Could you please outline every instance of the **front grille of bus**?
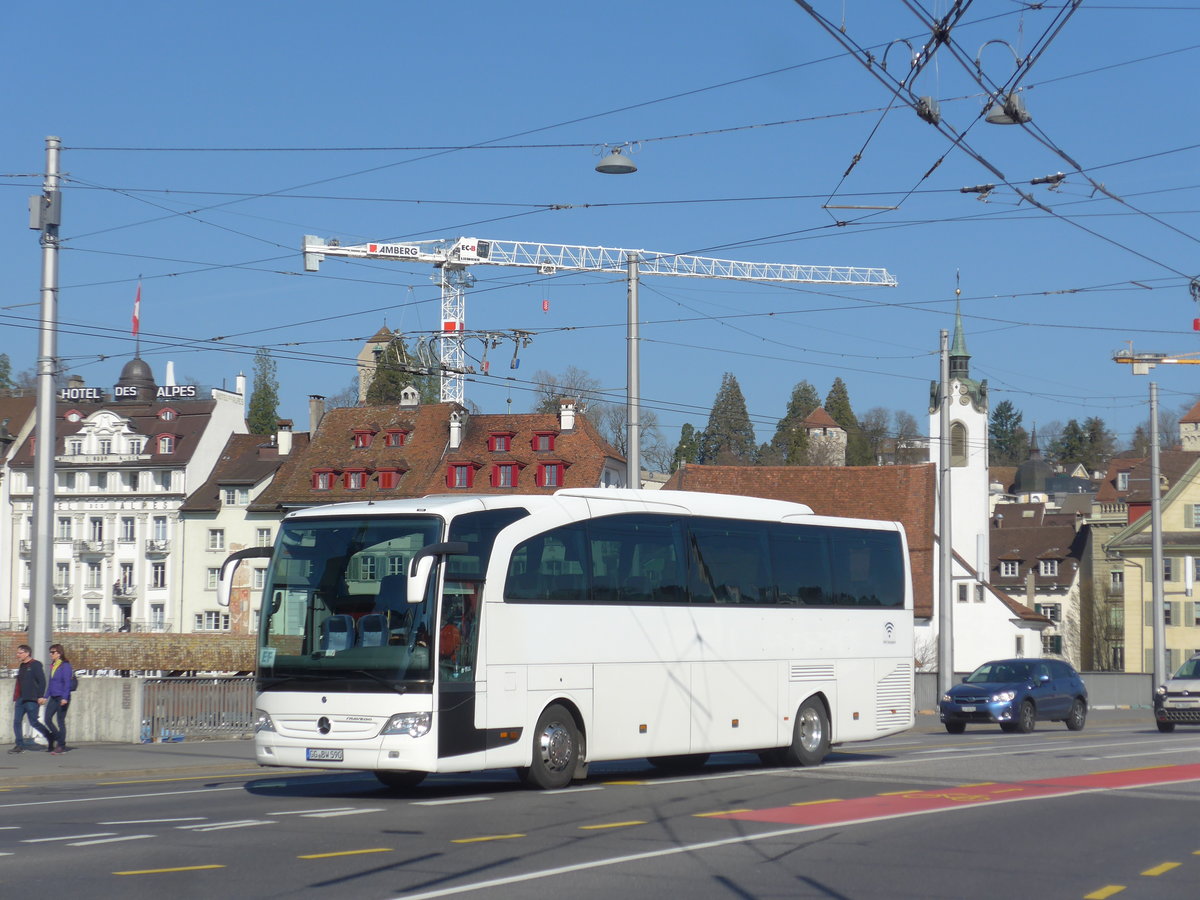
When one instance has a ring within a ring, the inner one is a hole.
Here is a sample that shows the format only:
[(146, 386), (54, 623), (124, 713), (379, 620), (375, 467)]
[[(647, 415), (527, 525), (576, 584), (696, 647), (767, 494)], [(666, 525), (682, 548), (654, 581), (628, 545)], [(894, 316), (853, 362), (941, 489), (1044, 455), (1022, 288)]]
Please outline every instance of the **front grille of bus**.
[(912, 673), (909, 665), (903, 663), (878, 683), (876, 701), (876, 728), (881, 731), (906, 724), (911, 721), (911, 711), (913, 707), (912, 684)]

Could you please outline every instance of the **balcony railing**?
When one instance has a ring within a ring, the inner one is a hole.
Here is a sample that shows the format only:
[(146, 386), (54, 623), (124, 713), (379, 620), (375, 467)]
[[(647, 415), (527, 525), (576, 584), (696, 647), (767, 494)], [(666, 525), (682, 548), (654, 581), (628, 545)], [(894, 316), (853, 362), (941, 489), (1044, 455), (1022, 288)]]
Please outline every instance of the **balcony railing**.
[(32, 550), (32, 540), (19, 540), (19, 551), (21, 556), (27, 556), (31, 554)]
[(81, 555), (111, 555), (113, 552), (113, 542), (104, 540), (76, 540), (74, 544), (75, 553)]
[(1106, 595), (1109, 599), (1119, 599), (1124, 597), (1124, 583), (1120, 584), (1110, 584), (1107, 586)]
[(170, 541), (167, 539), (150, 539), (146, 541), (146, 554), (164, 554), (169, 552), (170, 548)]

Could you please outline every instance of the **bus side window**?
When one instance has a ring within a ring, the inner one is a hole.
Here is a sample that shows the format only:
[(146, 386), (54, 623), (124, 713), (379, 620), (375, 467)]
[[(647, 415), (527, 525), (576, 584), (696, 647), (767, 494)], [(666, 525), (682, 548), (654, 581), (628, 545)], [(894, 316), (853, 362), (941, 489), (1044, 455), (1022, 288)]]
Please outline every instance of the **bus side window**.
[(767, 557), (764, 527), (756, 523), (727, 520), (723, 521), (697, 519), (691, 525), (695, 564), (690, 581), (694, 601), (734, 604), (774, 604), (775, 598), (766, 567)]
[(780, 603), (796, 605), (825, 605), (833, 603), (828, 536), (828, 530), (821, 526), (779, 524), (769, 526), (772, 567)]

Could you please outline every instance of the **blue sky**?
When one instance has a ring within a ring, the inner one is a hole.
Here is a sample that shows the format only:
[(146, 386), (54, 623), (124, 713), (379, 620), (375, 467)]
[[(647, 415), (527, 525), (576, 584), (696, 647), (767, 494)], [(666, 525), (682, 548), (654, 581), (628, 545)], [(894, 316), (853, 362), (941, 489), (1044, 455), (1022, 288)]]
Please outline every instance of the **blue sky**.
[[(1062, 24), (1061, 4), (973, 3), (912, 83), (913, 93), (940, 99), (943, 122), (964, 136), (958, 148), (902, 102), (792, 0), (553, 3), (365, 4), (340, 7), (309, 2), (99, 5), (67, 0), (50, 17), (33, 3), (10, 8), (2, 71), (9, 85), (0, 132), (0, 348), (20, 371), (35, 366), (40, 249), (27, 223), (26, 197), (39, 191), (46, 135), (63, 138), (64, 193), (60, 356), (89, 385), (110, 387), (133, 350), (128, 325), (138, 277), (142, 280), (142, 353), (161, 378), (170, 359), (179, 378), (217, 386), (251, 370), (254, 348), (268, 346), (277, 357), (283, 415), (306, 427), (308, 394), (336, 394), (350, 383), (354, 353), (384, 323), (415, 337), (437, 329), (439, 304), (430, 266), (329, 259), (318, 274), (304, 274), (299, 248), (304, 233), (355, 242), (470, 237), (644, 249), (764, 262), (887, 267), (899, 287), (776, 286), (671, 278), (642, 281), (642, 394), (672, 445), (684, 421), (703, 427), (724, 371), (737, 375), (761, 440), (768, 440), (795, 383), (808, 379), (823, 396), (840, 375), (859, 415), (876, 406), (913, 413), (924, 428), (940, 329), (952, 327), (957, 272), (973, 376), (990, 380), (992, 403), (1011, 399), (1029, 425), (1100, 415), (1124, 441), (1146, 416), (1147, 381), (1111, 361), (1119, 348), (1182, 354), (1199, 350), (1189, 280), (1200, 273), (1200, 131), (1194, 75), (1200, 58), (1200, 3), (1085, 3)], [(492, 375), (468, 380), (465, 395), (485, 412), (530, 409), (532, 374), (578, 366), (622, 399), (625, 381), (625, 287), (622, 278), (478, 266), (467, 302), (467, 328), (534, 331), (513, 371), (510, 347), (491, 351)], [(948, 4), (814, 2), (812, 6), (901, 78), (928, 31), (913, 9), (946, 15)], [(986, 98), (973, 73), (1003, 84), (1031, 51), (1039, 54), (1020, 82), (1033, 127), (987, 125), (977, 119)], [(1193, 366), (1155, 368), (1165, 410), (1195, 398)], [(633, 176), (595, 174), (597, 145), (641, 142)], [(997, 183), (984, 202), (959, 188)], [(1064, 172), (1055, 191), (1030, 180)], [(1047, 209), (1020, 199), (1015, 185)]]

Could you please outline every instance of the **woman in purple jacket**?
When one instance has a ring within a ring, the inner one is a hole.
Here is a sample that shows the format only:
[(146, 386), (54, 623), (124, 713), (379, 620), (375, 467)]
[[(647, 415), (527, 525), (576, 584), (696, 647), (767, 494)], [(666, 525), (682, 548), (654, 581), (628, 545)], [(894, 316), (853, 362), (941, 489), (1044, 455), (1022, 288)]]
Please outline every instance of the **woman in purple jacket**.
[(73, 667), (65, 656), (62, 645), (57, 643), (49, 646), (50, 661), (48, 682), (44, 699), (45, 713), (45, 725), (50, 733), (49, 753), (61, 754), (67, 749), (65, 740), (66, 736), (65, 719), (70, 698), (73, 679)]

